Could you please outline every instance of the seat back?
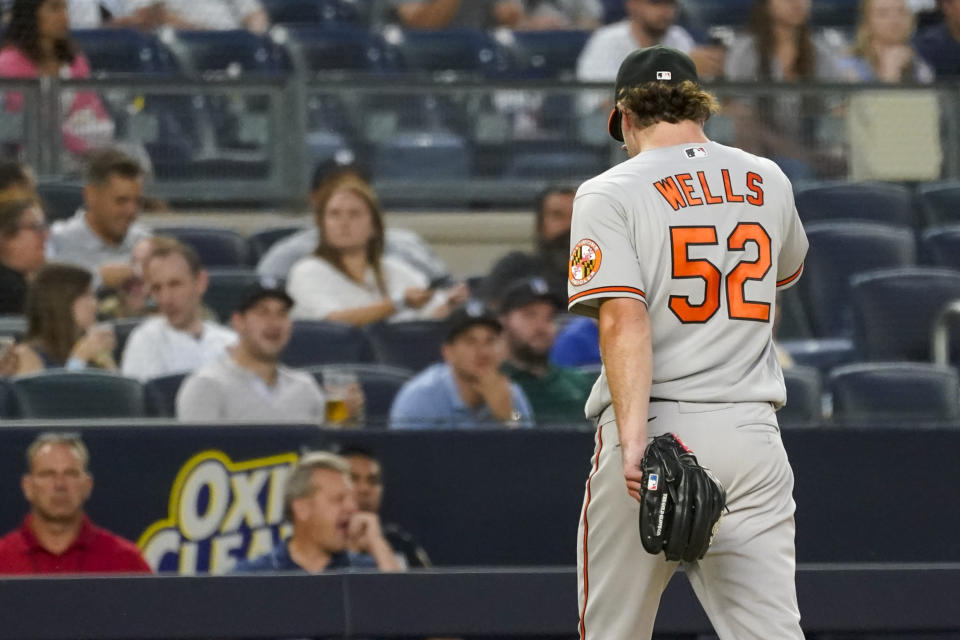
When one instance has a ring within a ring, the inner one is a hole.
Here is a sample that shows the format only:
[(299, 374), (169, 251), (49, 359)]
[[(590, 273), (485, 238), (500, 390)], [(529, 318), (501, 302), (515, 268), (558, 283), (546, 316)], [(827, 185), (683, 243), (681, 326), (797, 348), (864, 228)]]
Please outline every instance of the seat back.
[(283, 226), (279, 227), (273, 227), (254, 232), (247, 236), (247, 242), (249, 246), (249, 253), (251, 260), (251, 264), (258, 264), (261, 259), (274, 244), (292, 234), (301, 231), (304, 227), (296, 226)]
[(931, 330), (937, 316), (947, 303), (960, 298), (960, 272), (935, 267), (910, 267), (898, 269), (886, 269), (859, 274), (851, 279), (855, 345), (861, 358), (867, 360), (901, 360), (930, 361)]
[(250, 252), (246, 238), (238, 232), (228, 229), (212, 227), (163, 227), (156, 230), (156, 234), (171, 236), (183, 243), (189, 245), (197, 252), (201, 263), (205, 268), (246, 267), (250, 264)]
[(44, 210), (48, 222), (71, 218), (84, 203), (83, 196), (83, 186), (78, 183), (58, 182), (38, 182), (37, 187), (37, 193), (44, 206)]
[(168, 48), (153, 35), (144, 33), (134, 29), (112, 28), (75, 30), (71, 31), (71, 38), (88, 59), (92, 71), (109, 73), (166, 74), (176, 73), (178, 69), (176, 61)]
[(921, 255), (924, 262), (943, 267), (960, 270), (960, 223), (951, 225), (935, 227), (924, 230), (921, 236)]
[(377, 145), (374, 160), (374, 174), (379, 179), (404, 179), (428, 181), (434, 179), (466, 179), (470, 177), (469, 154), (465, 141), (457, 135), (441, 132), (420, 131), (399, 133)]
[(819, 372), (815, 367), (793, 366), (783, 370), (787, 397), (786, 405), (777, 412), (777, 419), (781, 426), (816, 423), (823, 419), (822, 388), (822, 380)]
[(839, 367), (830, 373), (829, 382), (833, 400), (833, 418), (841, 421), (938, 420), (952, 420), (960, 416), (960, 378), (954, 368), (942, 367), (927, 363), (860, 363)]
[(865, 182), (863, 183), (829, 183), (815, 184), (798, 190), (795, 197), (797, 209), (804, 223), (819, 221), (862, 220), (911, 227), (916, 226), (916, 214), (914, 210), (912, 194), (909, 189), (901, 185), (882, 183)]
[(403, 70), (413, 72), (453, 72), (463, 74), (475, 74), (490, 77), (500, 76), (510, 71), (509, 59), (504, 50), (495, 39), (484, 31), (469, 29), (444, 29), (440, 30), (388, 30), (385, 35), (387, 42), (396, 46), (399, 63)]
[(381, 323), (368, 327), (367, 331), (373, 344), (379, 362), (397, 367), (418, 371), (442, 360), (441, 350), (447, 330), (447, 323), (442, 321), (428, 320), (388, 323)]
[(940, 225), (960, 222), (960, 181), (946, 181), (918, 185), (917, 191), (917, 199), (921, 215), (926, 226)]
[(341, 26), (288, 26), (285, 30), (287, 39), (295, 61), (302, 69), (311, 72), (338, 71), (346, 70), (353, 71), (382, 72), (396, 69), (398, 64), (396, 51), (386, 43), (382, 35), (356, 26)]
[(807, 225), (806, 231), (810, 246), (805, 260), (803, 275), (797, 285), (805, 308), (808, 312), (814, 334), (819, 337), (851, 335), (853, 328), (850, 300), (850, 277), (862, 272), (881, 268), (909, 266), (915, 262), (915, 238), (910, 228), (864, 222), (819, 222)]
[(575, 78), (578, 58), (590, 35), (590, 31), (582, 30), (537, 30), (535, 31), (502, 31), (497, 33), (496, 38), (507, 49), (512, 61), (510, 75), (518, 78), (541, 79), (570, 79)]
[(22, 418), (49, 419), (92, 418), (134, 418), (145, 417), (144, 395), (142, 386), (139, 381), (106, 372), (89, 370), (79, 371), (69, 371), (54, 369), (17, 378), (13, 381)]
[(15, 389), (11, 381), (4, 378), (0, 378), (0, 419), (14, 419), (20, 417), (20, 409), (18, 400)]
[(263, 5), (269, 17), (272, 24), (286, 24), (323, 25), (336, 24), (365, 25), (369, 21), (371, 0), (262, 0)]
[(176, 396), (183, 381), (188, 374), (184, 372), (148, 379), (144, 384), (145, 408), (147, 415), (154, 417), (176, 417)]
[(184, 30), (168, 36), (169, 45), (181, 59), (183, 68), (192, 73), (265, 74), (272, 75), (291, 71), (290, 61), (285, 51), (275, 45), (267, 36), (261, 36), (245, 30), (207, 31), (196, 31)]
[(292, 367), (309, 367), (319, 365), (349, 363), (370, 363), (374, 361), (374, 351), (366, 334), (362, 329), (349, 325), (320, 321), (301, 321), (294, 322), (290, 341), (281, 356), (282, 363)]
[(208, 272), (208, 286), (203, 298), (204, 304), (212, 310), (221, 323), (227, 323), (234, 311), (238, 308), (243, 292), (248, 288), (259, 281), (259, 277), (253, 270), (245, 269), (215, 269)]

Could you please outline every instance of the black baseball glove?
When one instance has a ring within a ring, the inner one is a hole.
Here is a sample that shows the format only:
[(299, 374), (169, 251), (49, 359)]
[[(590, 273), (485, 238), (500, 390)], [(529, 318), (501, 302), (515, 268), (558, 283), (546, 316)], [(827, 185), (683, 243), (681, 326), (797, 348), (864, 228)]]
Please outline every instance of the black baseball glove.
[(639, 520), (639, 527), (642, 543), (648, 553), (657, 554), (663, 551), (667, 560), (692, 562), (704, 556), (716, 531), (726, 498), (724, 488), (711, 472), (700, 466), (692, 452), (671, 432), (653, 439), (646, 448), (642, 463), (642, 497)]

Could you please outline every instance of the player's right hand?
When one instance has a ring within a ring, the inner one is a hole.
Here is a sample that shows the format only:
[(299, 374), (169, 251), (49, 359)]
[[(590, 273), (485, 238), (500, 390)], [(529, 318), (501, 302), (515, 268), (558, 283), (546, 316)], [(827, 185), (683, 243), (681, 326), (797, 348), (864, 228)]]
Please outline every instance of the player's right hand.
[(623, 467), (623, 471), (626, 487), (629, 495), (639, 502), (642, 502), (642, 461), (645, 450), (645, 446), (641, 444), (624, 443), (621, 449)]

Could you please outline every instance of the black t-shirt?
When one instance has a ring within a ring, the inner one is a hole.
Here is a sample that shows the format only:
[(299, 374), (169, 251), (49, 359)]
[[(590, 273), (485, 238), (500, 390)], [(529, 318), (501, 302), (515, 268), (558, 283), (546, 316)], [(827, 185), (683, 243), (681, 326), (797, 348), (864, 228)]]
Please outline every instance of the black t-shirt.
[(27, 288), (27, 281), (23, 274), (0, 263), (0, 315), (22, 315), (24, 311)]

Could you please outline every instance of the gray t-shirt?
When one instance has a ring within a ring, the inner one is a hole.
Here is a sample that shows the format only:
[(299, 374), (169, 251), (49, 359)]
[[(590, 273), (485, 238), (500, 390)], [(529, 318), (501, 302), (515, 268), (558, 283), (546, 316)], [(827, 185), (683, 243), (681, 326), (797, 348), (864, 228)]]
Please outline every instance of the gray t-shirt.
[(292, 421), (322, 424), (325, 418), (325, 397), (318, 383), (309, 373), (293, 370), (282, 366), (278, 367), (276, 382), (271, 388), (259, 376), (240, 366), (228, 354), (200, 368), (186, 379), (179, 390), (176, 400), (177, 418), (182, 421), (252, 421), (269, 422)]
[(53, 223), (46, 253), (51, 260), (75, 265), (86, 269), (95, 274), (105, 264), (118, 262), (129, 263), (132, 250), (138, 241), (151, 236), (149, 229), (137, 223), (132, 224), (122, 242), (115, 246), (110, 245), (94, 233), (87, 222), (85, 210), (80, 209), (71, 218)]

